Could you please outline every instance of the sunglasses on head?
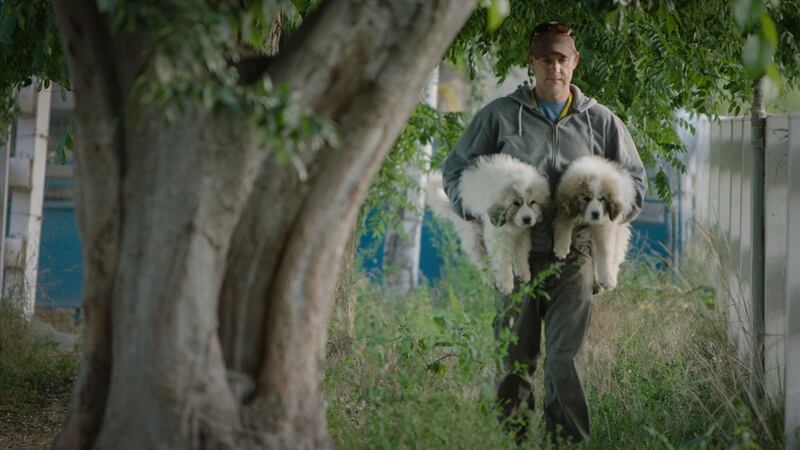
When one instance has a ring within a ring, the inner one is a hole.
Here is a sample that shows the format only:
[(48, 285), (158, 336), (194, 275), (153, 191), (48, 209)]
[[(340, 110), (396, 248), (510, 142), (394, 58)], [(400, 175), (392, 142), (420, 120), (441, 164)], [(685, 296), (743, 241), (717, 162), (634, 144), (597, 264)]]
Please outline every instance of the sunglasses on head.
[(574, 38), (574, 33), (572, 29), (567, 25), (559, 22), (554, 21), (541, 24), (535, 27), (532, 33), (532, 37), (548, 33), (553, 33), (566, 34), (566, 35)]

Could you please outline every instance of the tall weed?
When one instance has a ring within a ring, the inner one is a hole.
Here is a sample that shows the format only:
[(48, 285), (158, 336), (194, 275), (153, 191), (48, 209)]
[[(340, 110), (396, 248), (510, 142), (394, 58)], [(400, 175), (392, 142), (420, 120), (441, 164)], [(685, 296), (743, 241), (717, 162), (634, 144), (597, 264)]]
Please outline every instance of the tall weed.
[(54, 390), (63, 390), (63, 386), (69, 386), (77, 370), (77, 357), (75, 353), (58, 351), (57, 344), (35, 337), (30, 325), (7, 303), (0, 301), (0, 404), (4, 409), (11, 410), (19, 408), (27, 408), (30, 404), (47, 398)]

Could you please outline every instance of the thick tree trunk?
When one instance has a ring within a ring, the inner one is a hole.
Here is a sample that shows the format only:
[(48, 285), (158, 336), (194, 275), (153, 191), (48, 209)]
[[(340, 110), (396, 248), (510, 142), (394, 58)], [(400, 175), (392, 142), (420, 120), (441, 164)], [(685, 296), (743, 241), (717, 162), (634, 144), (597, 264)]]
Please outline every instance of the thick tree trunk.
[(337, 124), (341, 144), (338, 148), (304, 149), (297, 155), (307, 169), (307, 179), (275, 163), (269, 152), (259, 151), (254, 132), (235, 117), (191, 107), (170, 123), (158, 109), (140, 105), (128, 95), (133, 78), (142, 70), (139, 48), (149, 36), (110, 35), (107, 20), (92, 1), (56, 2), (56, 14), (76, 92), (78, 215), (85, 257), (86, 346), (68, 420), (55, 446), (61, 448), (323, 448), (328, 446), (321, 382), (327, 329), (339, 265), (367, 187), (408, 116), (427, 75), (475, 6), (460, 0), (329, 0), (297, 33), (268, 69), (273, 81), (295, 88), (298, 102)]
[(106, 406), (112, 359), (111, 316), (113, 287), (118, 264), (121, 233), (122, 205), (121, 177), (123, 170), (124, 148), (121, 132), (114, 120), (121, 115), (122, 97), (126, 95), (128, 84), (119, 80), (112, 62), (106, 33), (102, 29), (103, 19), (92, 2), (68, 5), (57, 1), (55, 7), (76, 99), (75, 121), (81, 124), (75, 138), (76, 215), (83, 251), (83, 304), (85, 312), (84, 345), (78, 377), (73, 387), (72, 402), (68, 419), (55, 444), (59, 448), (88, 448), (92, 446), (101, 427)]
[[(425, 194), (424, 187), (427, 182), (428, 167), (433, 153), (432, 143), (420, 144), (419, 151), (426, 166), (421, 168), (412, 163), (407, 164), (406, 171), (411, 182), (412, 186), (406, 190), (405, 195), (409, 205), (414, 205), (414, 209), (399, 207), (395, 210), (401, 220), (401, 232), (389, 228), (385, 237), (383, 258), (384, 282), (402, 295), (417, 287), (419, 282), (421, 239), (425, 205)], [(439, 71), (437, 66), (432, 72), (422, 93), (422, 101), (434, 109), (437, 108)]]
[[(227, 118), (196, 111), (170, 123), (159, 116), (140, 125), (128, 124), (125, 130), (128, 155), (123, 185), (124, 196), (121, 251), (113, 296), (112, 333), (113, 349), (112, 374), (105, 421), (98, 442), (99, 447), (119, 448), (130, 444), (129, 430), (138, 430), (142, 437), (137, 444), (137, 448), (198, 446), (207, 436), (234, 445), (232, 432), (238, 428), (238, 403), (226, 381), (226, 371), (217, 334), (216, 310), (230, 236), (256, 173), (258, 152), (254, 134)], [(131, 416), (130, 410), (146, 412)]]

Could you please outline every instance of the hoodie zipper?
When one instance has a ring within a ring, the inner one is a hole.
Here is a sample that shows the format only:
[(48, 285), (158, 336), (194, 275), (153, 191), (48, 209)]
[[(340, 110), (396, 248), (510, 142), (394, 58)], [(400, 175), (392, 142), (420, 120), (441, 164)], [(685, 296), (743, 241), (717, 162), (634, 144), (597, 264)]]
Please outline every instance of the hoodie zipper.
[[(555, 172), (560, 158), (558, 147), (558, 126), (562, 121), (566, 121), (573, 115), (582, 113), (582, 110), (578, 110), (576, 106), (577, 97), (573, 97), (572, 104), (569, 106), (572, 113), (568, 113), (562, 118), (555, 123), (552, 122), (538, 109), (531, 103), (529, 107), (523, 100), (516, 98), (516, 94), (512, 94), (511, 96), (515, 101), (532, 110), (534, 114), (538, 115), (544, 120), (551, 125), (552, 129), (553, 137), (552, 141), (553, 145), (553, 155), (551, 167), (552, 171)], [(523, 95), (533, 103), (535, 103), (535, 99), (533, 99), (531, 91), (532, 87), (529, 87)], [(584, 109), (589, 108), (596, 103), (592, 100), (585, 102), (582, 105)], [(590, 138), (590, 145), (593, 145), (593, 141)]]
[(552, 160), (551, 167), (552, 171), (555, 172), (556, 166), (556, 161), (558, 157), (558, 150), (557, 146), (558, 138), (557, 128), (557, 124), (550, 121), (540, 110), (533, 106), (529, 107), (535, 114), (540, 116), (544, 121), (550, 125), (552, 129), (553, 143), (553, 148), (554, 156)]
[(554, 138), (553, 143), (554, 147), (553, 170), (556, 171), (558, 164), (559, 155), (558, 146), (558, 130), (559, 124), (565, 121), (573, 114), (568, 113), (554, 123), (552, 123), (553, 127), (553, 132)]
[(557, 171), (559, 154), (558, 149), (558, 122), (553, 123), (554, 145), (553, 169), (554, 174)]

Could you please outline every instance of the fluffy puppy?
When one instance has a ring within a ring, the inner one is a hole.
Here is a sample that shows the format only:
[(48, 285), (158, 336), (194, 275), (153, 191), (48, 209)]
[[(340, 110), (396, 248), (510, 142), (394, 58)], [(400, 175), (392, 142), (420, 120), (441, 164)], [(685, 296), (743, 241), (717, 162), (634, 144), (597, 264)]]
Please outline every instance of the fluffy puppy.
[(564, 259), (569, 254), (574, 226), (582, 225), (590, 226), (596, 285), (609, 290), (616, 287), (619, 268), (625, 257), (631, 236), (630, 225), (621, 221), (630, 211), (635, 199), (635, 189), (633, 180), (626, 170), (616, 163), (599, 156), (586, 156), (576, 160), (568, 167), (557, 186), (555, 198), (557, 209), (553, 222), (554, 240), (554, 254), (559, 259)]
[(549, 204), (550, 192), (548, 180), (536, 168), (509, 155), (498, 153), (477, 158), (474, 164), (463, 171), (457, 188), (465, 212), (479, 219), (478, 221), (466, 221), (453, 212), (442, 187), (441, 174), (434, 171), (426, 188), (430, 206), (440, 216), (453, 222), (465, 251), (478, 267), (488, 266), (500, 291), (507, 294), (513, 291), (515, 275), (525, 282), (532, 280), (528, 258), (531, 245), (529, 229), (542, 220), (545, 210)]

